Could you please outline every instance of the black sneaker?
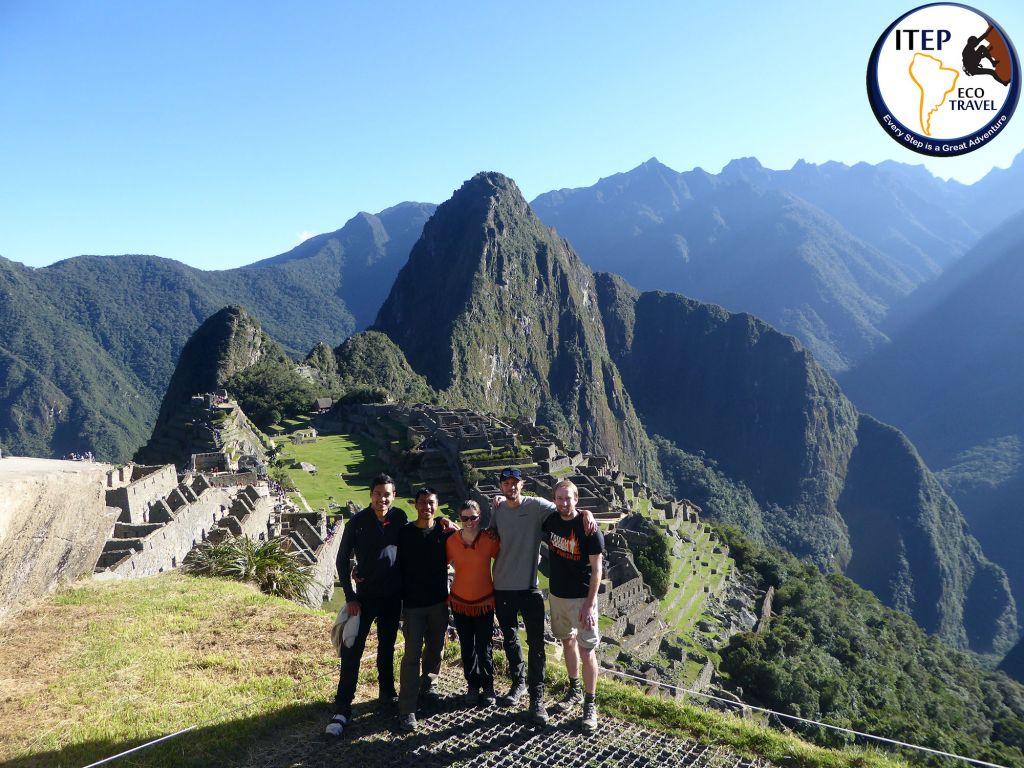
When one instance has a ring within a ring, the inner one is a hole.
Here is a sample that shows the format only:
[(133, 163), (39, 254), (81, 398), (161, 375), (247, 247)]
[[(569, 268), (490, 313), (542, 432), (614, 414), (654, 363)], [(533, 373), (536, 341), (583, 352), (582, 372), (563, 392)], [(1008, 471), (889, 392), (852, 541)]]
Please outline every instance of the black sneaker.
[(495, 693), (492, 687), (484, 688), (480, 695), (480, 705), (484, 707), (490, 707), (496, 704), (496, 700)]
[(405, 732), (414, 732), (418, 730), (418, 725), (416, 717), (414, 713), (403, 715), (401, 715), (399, 719), (399, 729)]
[(578, 679), (571, 682), (561, 700), (554, 704), (552, 708), (554, 712), (564, 712), (583, 704), (584, 698), (584, 693), (581, 685)]
[(392, 711), (397, 707), (398, 701), (398, 694), (393, 690), (385, 690), (380, 691), (377, 702), (378, 709), (388, 711)]
[(531, 699), (529, 711), (529, 718), (534, 724), (545, 727), (548, 723), (548, 713), (542, 697), (536, 697)]
[(516, 706), (525, 694), (527, 690), (525, 683), (521, 679), (513, 682), (507, 694), (501, 697), (501, 704), (506, 707)]
[(419, 701), (422, 705), (429, 706), (435, 706), (439, 703), (441, 698), (439, 694), (435, 689), (434, 686), (428, 686), (421, 689), (418, 696)]
[(478, 688), (474, 687), (470, 687), (465, 697), (465, 702), (468, 707), (476, 707), (480, 701), (480, 693)]
[(597, 725), (597, 710), (594, 698), (587, 696), (583, 703), (583, 714), (581, 722), (581, 727), (584, 734), (592, 734), (596, 731)]

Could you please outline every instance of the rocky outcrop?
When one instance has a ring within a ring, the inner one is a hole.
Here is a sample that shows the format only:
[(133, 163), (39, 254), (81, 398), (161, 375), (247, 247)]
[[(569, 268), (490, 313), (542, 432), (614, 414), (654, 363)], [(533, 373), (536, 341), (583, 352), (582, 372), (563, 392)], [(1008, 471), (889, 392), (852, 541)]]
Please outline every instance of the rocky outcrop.
[(105, 464), (8, 457), (0, 460), (0, 617), (33, 599), (47, 593), (63, 582), (73, 581), (90, 574), (120, 511), (106, 506), (105, 487), (112, 468)]

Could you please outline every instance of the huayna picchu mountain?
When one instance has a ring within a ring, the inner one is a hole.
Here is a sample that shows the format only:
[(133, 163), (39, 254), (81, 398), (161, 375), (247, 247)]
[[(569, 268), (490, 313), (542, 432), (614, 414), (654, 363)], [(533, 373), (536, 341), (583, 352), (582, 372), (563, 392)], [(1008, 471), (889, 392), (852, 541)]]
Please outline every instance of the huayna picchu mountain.
[(380, 311), (374, 327), (396, 342), (412, 365), (447, 402), (538, 421), (586, 452), (606, 454), (649, 477), (658, 477), (656, 454), (639, 421), (606, 346), (593, 275), (569, 246), (536, 218), (513, 181), (498, 173), (480, 173), (465, 183), (429, 220)]
[[(591, 452), (604, 452), (652, 477), (658, 477), (648, 431), (669, 442), (669, 448), (724, 476), (735, 494), (749, 499), (742, 513), (767, 542), (782, 546), (831, 570), (852, 569), (887, 603), (911, 613), (922, 626), (958, 646), (986, 650), (1006, 648), (1015, 640), (1015, 608), (1002, 570), (985, 559), (958, 511), (900, 432), (860, 416), (833, 379), (798, 342), (750, 315), (735, 314), (673, 294), (639, 292), (615, 276), (591, 273), (567, 244), (537, 219), (513, 182), (497, 173), (482, 173), (465, 183), (425, 226), (374, 325), (390, 337), (445, 402), (540, 421)], [(668, 480), (677, 488), (708, 478), (689, 476), (692, 464), (675, 461)], [(705, 511), (728, 518), (731, 511), (712, 508)]]

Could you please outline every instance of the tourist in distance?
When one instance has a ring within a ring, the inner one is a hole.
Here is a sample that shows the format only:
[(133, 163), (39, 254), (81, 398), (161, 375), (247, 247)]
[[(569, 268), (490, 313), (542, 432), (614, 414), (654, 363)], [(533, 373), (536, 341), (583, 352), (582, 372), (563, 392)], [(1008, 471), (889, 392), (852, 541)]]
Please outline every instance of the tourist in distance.
[(417, 728), (416, 711), (419, 700), (435, 699), (437, 695), (433, 687), (440, 670), (449, 614), (446, 541), (456, 529), (447, 518), (434, 519), (438, 509), (438, 497), (432, 488), (421, 488), (415, 495), (416, 519), (404, 526), (399, 541), (399, 558), (402, 580), (402, 629), (405, 640), (405, 650), (400, 669), (399, 725), (402, 730), (414, 732)]
[(489, 531), (480, 532), (480, 509), (477, 502), (470, 500), (463, 503), (458, 511), (463, 530), (446, 540), (447, 560), (454, 566), (455, 574), (449, 601), (460, 642), (463, 668), (468, 687), (467, 704), (489, 706), (495, 704), (492, 649), (495, 598), (490, 564), (498, 553), (501, 546)]
[[(603, 536), (599, 530), (592, 533), (585, 532), (581, 516), (577, 509), (578, 489), (570, 480), (563, 480), (555, 485), (554, 496), (558, 514), (549, 516), (542, 525), (548, 541), (550, 572), (549, 594), (551, 627), (553, 635), (562, 642), (570, 684), (558, 707), (561, 711), (582, 704), (582, 729), (585, 734), (593, 733), (597, 727), (596, 690), (598, 668), (595, 650), (599, 642), (597, 598), (602, 576)], [(583, 687), (580, 686), (579, 669), (582, 660)]]
[[(325, 730), (328, 735), (341, 736), (351, 719), (351, 705), (357, 685), (359, 668), (366, 640), (372, 624), (377, 623), (377, 658), (379, 702), (382, 707), (392, 707), (397, 700), (394, 682), (394, 651), (402, 605), (401, 593), (402, 583), (398, 557), (398, 546), (401, 533), (407, 521), (406, 513), (392, 506), (395, 498), (395, 484), (391, 477), (379, 474), (371, 483), (371, 505), (353, 515), (344, 528), (337, 558), (338, 576), (346, 597), (348, 616), (360, 618), (359, 631), (351, 648), (343, 646), (341, 652), (340, 677), (335, 702), (335, 713)], [(350, 571), (350, 559), (354, 554), (359, 577), (358, 584), (354, 586)]]
[[(516, 706), (528, 689), (530, 697), (529, 717), (535, 724), (545, 725), (549, 717), (543, 699), (545, 682), (544, 615), (544, 599), (538, 587), (537, 575), (543, 521), (556, 512), (555, 504), (545, 499), (522, 495), (524, 483), (521, 470), (509, 467), (499, 473), (499, 484), (502, 494), (493, 498), (491, 528), (495, 530), (501, 542), (501, 549), (494, 565), (495, 609), (502, 636), (512, 682), (509, 691), (501, 700), (505, 706)], [(518, 632), (519, 614), (525, 624), (528, 652), (528, 678), (525, 672)], [(596, 531), (597, 525), (591, 513), (581, 511), (587, 532)]]

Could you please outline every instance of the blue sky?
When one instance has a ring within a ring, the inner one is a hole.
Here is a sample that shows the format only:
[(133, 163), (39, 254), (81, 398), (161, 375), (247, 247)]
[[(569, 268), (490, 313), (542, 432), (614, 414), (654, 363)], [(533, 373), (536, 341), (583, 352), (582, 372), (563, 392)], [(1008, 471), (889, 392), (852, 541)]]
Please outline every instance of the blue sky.
[[(120, 0), (0, 0), (0, 256), (36, 267), (81, 254), (153, 253), (204, 268), (233, 267), (287, 251), (307, 235), (336, 230), (360, 210), (375, 212), (404, 200), (440, 202), (477, 170), (499, 170), (515, 179), (528, 199), (554, 188), (584, 186), (655, 156), (678, 171), (699, 166), (714, 173), (735, 157), (754, 156), (770, 168), (790, 168), (799, 158), (815, 163), (895, 160), (928, 166), (936, 175), (972, 182), (993, 167), (1006, 167), (1024, 147), (1024, 106), (998, 139), (966, 157), (928, 160), (902, 148), (883, 133), (868, 108), (863, 77), (873, 43), (891, 21), (915, 5), (871, 1), (837, 4), (790, 2), (654, 3), (340, 2), (124, 2)], [(977, 6), (994, 17), (1019, 46), (1024, 44), (1024, 3), (995, 0)]]

